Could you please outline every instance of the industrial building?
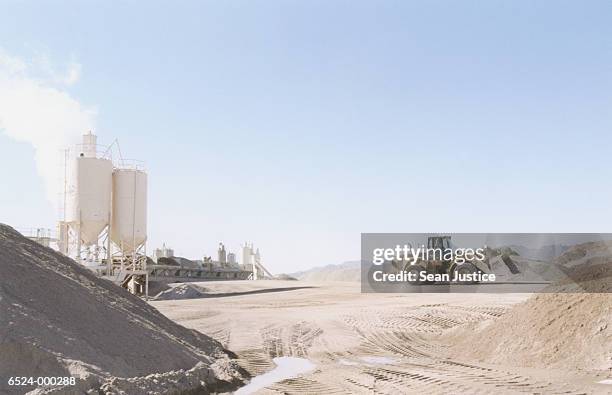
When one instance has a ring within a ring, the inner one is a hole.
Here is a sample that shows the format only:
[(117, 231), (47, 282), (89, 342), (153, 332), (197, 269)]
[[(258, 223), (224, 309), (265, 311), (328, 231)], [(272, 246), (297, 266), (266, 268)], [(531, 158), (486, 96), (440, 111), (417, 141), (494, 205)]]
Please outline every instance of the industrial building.
[(175, 256), (174, 250), (163, 245), (161, 249), (156, 249), (152, 258), (148, 265), (150, 281), (163, 281), (167, 280), (178, 281), (193, 281), (198, 279), (209, 280), (254, 280), (274, 277), (262, 264), (259, 249), (255, 249), (252, 243), (245, 243), (242, 247), (242, 260), (240, 264), (236, 259), (236, 255), (226, 249), (225, 244), (220, 242), (217, 251), (217, 259), (213, 260), (209, 255), (197, 260), (193, 260), (182, 257)]
[(259, 249), (254, 251), (252, 243), (242, 246), (242, 264), (237, 263), (236, 254), (227, 251), (223, 243), (219, 244), (216, 261), (207, 256), (200, 260), (192, 260), (175, 256), (173, 250), (164, 246), (155, 250), (152, 258), (148, 258), (146, 249), (147, 235), (147, 176), (143, 162), (125, 159), (116, 140), (108, 147), (97, 145), (97, 136), (90, 131), (82, 137), (82, 143), (64, 151), (64, 171), (62, 217), (58, 225), (57, 238), (40, 230), (30, 238), (48, 246), (54, 241), (59, 251), (87, 267), (98, 274), (126, 288), (132, 293), (148, 295), (149, 281), (172, 282), (203, 280), (261, 279), (266, 276), (273, 277), (262, 265)]
[(261, 259), (261, 255), (259, 249), (254, 249), (253, 243), (247, 243), (245, 242), (242, 247), (242, 267), (246, 270), (251, 272), (250, 278), (254, 280), (261, 279), (265, 278), (266, 276), (270, 277), (274, 277), (263, 265)]
[(201, 280), (205, 281), (212, 280), (246, 280), (252, 278), (252, 272), (234, 262), (230, 263), (227, 258), (225, 246), (220, 242), (218, 252), (218, 257), (216, 261), (209, 257), (204, 257), (198, 260), (193, 260), (181, 257), (175, 256), (173, 250), (169, 248), (164, 244), (161, 249), (156, 249), (154, 255), (151, 260), (147, 265), (149, 273), (149, 281), (160, 282), (168, 282), (191, 281)]

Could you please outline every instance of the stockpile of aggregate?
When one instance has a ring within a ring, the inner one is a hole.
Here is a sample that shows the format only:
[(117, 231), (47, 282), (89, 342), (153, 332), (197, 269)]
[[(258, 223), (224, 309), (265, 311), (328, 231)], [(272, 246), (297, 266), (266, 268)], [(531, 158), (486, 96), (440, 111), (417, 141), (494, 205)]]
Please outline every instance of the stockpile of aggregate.
[(471, 328), (465, 336), (458, 337), (452, 351), (455, 358), (479, 360), (477, 361), (528, 367), (555, 367), (565, 370), (575, 369), (612, 372), (612, 350), (609, 346), (612, 342), (612, 329), (611, 316), (612, 296), (608, 294), (558, 294), (538, 294), (514, 308), (507, 314), (489, 324)]
[(206, 289), (201, 287), (194, 284), (186, 283), (180, 284), (171, 284), (169, 289), (162, 291), (155, 296), (154, 296), (153, 300), (170, 300), (193, 299), (200, 298), (206, 296)]
[(17, 388), (9, 387), (6, 380), (0, 381), (0, 393), (22, 393), (32, 389), (37, 393), (118, 393), (140, 394), (151, 393), (188, 393), (195, 390), (209, 392), (234, 387), (243, 381), (242, 372), (230, 359), (233, 355), (211, 338), (195, 331), (184, 328), (170, 320), (144, 301), (110, 282), (98, 277), (72, 260), (24, 237), (8, 226), (0, 224), (0, 377), (23, 376), (72, 376), (78, 379), (75, 387), (38, 389), (31, 386)]
[(566, 274), (562, 279), (546, 288), (544, 293), (536, 294), (501, 317), (476, 326), (460, 329), (455, 333), (450, 333), (452, 356), (456, 358), (471, 359), (493, 363), (530, 367), (554, 367), (568, 371), (573, 369), (612, 373), (612, 311), (611, 276), (610, 244), (602, 242), (584, 244), (571, 248), (554, 260), (554, 264)]
[(581, 244), (570, 248), (564, 253), (553, 260), (553, 263), (563, 271), (565, 279), (550, 287), (560, 292), (578, 292), (601, 293), (608, 293), (612, 292), (612, 241), (600, 241)]

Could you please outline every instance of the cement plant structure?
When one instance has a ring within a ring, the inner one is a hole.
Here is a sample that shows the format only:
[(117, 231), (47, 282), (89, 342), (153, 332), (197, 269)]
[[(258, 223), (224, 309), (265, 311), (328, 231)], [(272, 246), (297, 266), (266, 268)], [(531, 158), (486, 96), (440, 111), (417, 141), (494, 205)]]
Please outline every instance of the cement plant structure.
[(96, 136), (90, 132), (83, 136), (83, 143), (65, 151), (63, 207), (63, 218), (58, 225), (58, 245), (60, 252), (74, 259), (92, 270), (137, 294), (148, 294), (147, 286), (148, 280), (146, 247), (147, 233), (147, 176), (141, 162), (124, 159), (116, 141), (109, 147), (98, 146)]
[(253, 243), (246, 243), (246, 241), (242, 247), (242, 264), (245, 269), (251, 272), (249, 279), (254, 280), (262, 279), (266, 277), (266, 275), (272, 278), (274, 277), (263, 265), (261, 261), (261, 255), (259, 249), (254, 250)]
[[(158, 282), (179, 282), (200, 280), (212, 280), (261, 279), (267, 276), (274, 277), (262, 265), (259, 250), (254, 251), (252, 244), (245, 244), (242, 249), (242, 264), (236, 263), (236, 255), (225, 250), (225, 246), (221, 243), (217, 252), (217, 262), (208, 257), (201, 260), (191, 260), (174, 256), (173, 251), (169, 249), (156, 250), (153, 259), (147, 257), (146, 245), (147, 237), (147, 175), (142, 162), (124, 159), (117, 141), (107, 147), (97, 145), (97, 136), (90, 132), (83, 136), (82, 143), (64, 151), (64, 177), (62, 201), (63, 215), (59, 222), (56, 241), (58, 250), (101, 276), (118, 284), (135, 294), (148, 296), (149, 279)], [(51, 239), (38, 230), (30, 237), (48, 246)]]

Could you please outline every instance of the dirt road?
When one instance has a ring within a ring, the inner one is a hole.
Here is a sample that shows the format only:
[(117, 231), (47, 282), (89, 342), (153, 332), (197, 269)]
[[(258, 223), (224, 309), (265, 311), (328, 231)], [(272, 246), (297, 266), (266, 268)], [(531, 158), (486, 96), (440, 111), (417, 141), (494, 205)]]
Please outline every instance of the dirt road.
[[(244, 282), (204, 283), (205, 287), (222, 296), (202, 299), (151, 302), (154, 306), (178, 323), (210, 335), (238, 354), (242, 365), (254, 376), (274, 369), (273, 357), (292, 356), (307, 358), (318, 366), (315, 370), (303, 376), (274, 384), (257, 393), (341, 393), (386, 394), (410, 393), (433, 394), (464, 393), (610, 393), (611, 385), (595, 384), (607, 377), (586, 373), (567, 372), (561, 370), (525, 368), (514, 366), (489, 365), (472, 361), (447, 358), (449, 343), (442, 340), (444, 334), (463, 324), (483, 322), (501, 316), (514, 304), (527, 299), (528, 294), (361, 294), (357, 283), (324, 283), (312, 284), (300, 282), (262, 281)], [(263, 289), (267, 292), (250, 292)]]

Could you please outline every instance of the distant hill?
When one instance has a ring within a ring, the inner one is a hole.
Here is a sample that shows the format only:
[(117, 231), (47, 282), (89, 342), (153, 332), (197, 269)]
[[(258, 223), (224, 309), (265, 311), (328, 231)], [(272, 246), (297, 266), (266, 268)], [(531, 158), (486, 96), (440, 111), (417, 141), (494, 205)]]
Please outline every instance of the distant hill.
[(288, 274), (291, 276), (302, 281), (343, 281), (356, 282), (360, 281), (360, 261), (349, 261), (339, 264), (333, 264), (321, 267), (317, 267), (304, 271)]

